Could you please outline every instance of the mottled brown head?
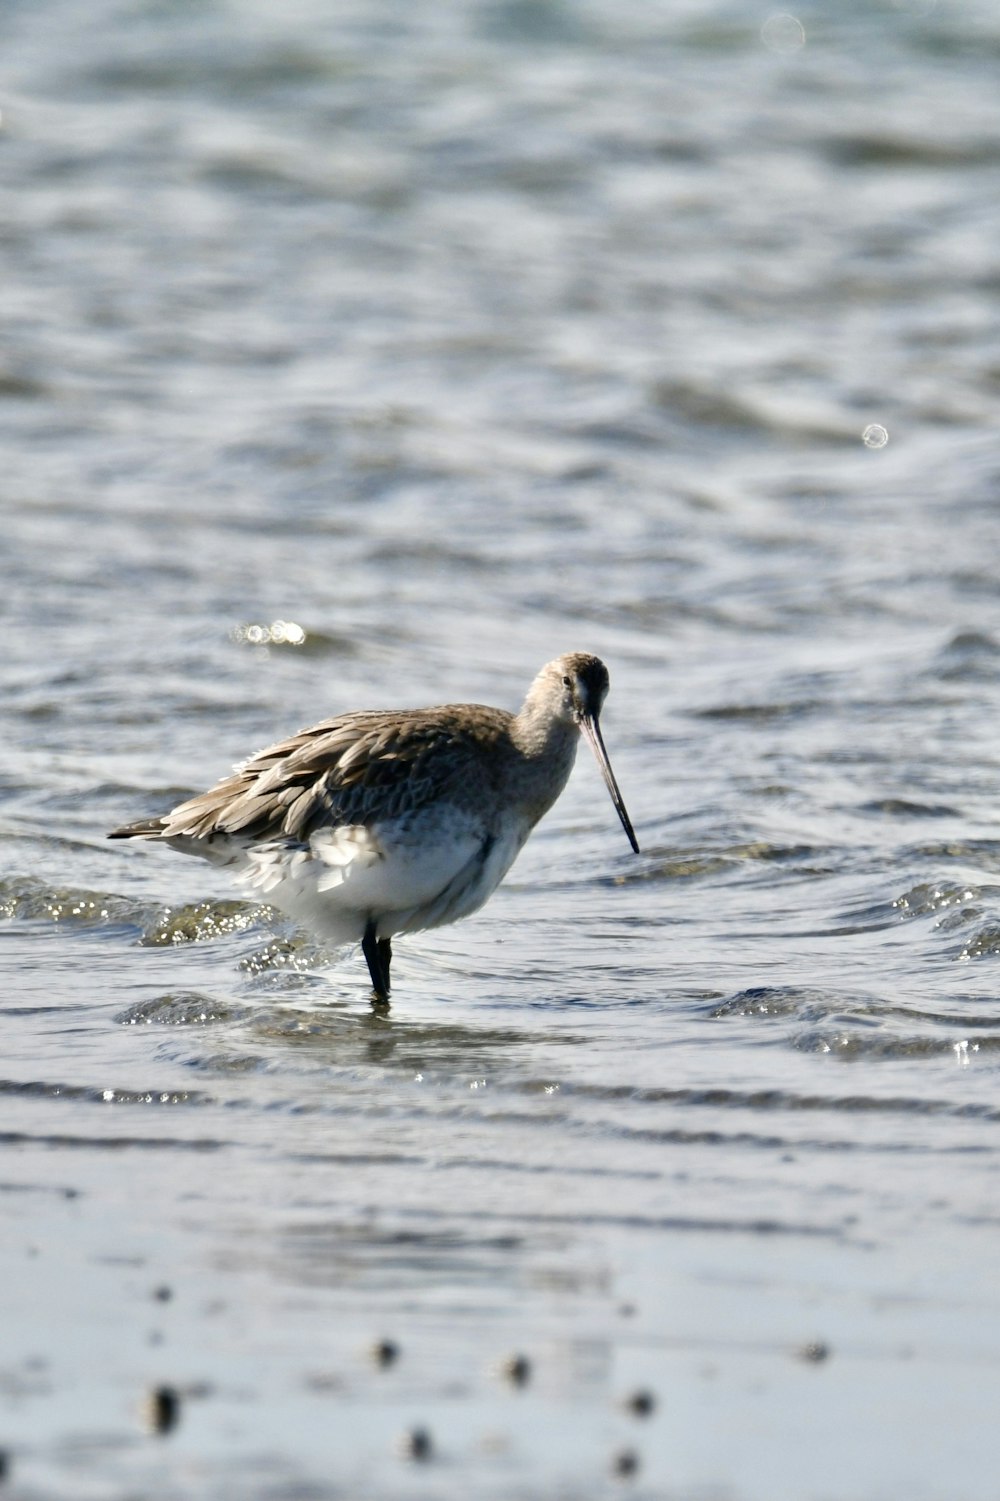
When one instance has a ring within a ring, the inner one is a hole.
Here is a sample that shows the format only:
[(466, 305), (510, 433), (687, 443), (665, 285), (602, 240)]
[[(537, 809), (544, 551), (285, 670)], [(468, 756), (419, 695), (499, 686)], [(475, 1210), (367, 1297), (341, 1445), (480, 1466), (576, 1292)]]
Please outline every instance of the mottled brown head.
[(599, 658), (589, 653), (567, 653), (545, 665), (536, 677), (528, 696), (530, 702), (543, 703), (548, 712), (569, 722), (579, 725), (583, 717), (598, 718), (609, 688), (609, 676), (607, 668)]

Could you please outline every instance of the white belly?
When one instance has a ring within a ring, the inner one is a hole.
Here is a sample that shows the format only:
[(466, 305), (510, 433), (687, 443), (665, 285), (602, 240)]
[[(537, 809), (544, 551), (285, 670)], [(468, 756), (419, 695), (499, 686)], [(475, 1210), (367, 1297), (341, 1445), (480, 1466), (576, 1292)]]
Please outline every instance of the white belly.
[(319, 830), (305, 846), (277, 842), (251, 846), (240, 851), (235, 878), (254, 899), (271, 903), (330, 943), (358, 942), (372, 920), (379, 938), (426, 929), (456, 920), (477, 910), (491, 895), (524, 844), (531, 825), (510, 819), (498, 834), (490, 834), (479, 820), (453, 812), (448, 817)]

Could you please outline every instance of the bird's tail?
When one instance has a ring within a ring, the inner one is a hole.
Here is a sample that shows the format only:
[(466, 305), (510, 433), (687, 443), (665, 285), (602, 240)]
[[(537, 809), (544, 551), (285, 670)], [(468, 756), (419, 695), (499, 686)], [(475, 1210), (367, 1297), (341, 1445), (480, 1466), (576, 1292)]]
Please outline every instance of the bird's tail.
[(146, 838), (156, 838), (160, 836), (166, 826), (167, 820), (162, 817), (138, 821), (124, 826), (108, 833), (107, 837), (111, 839)]

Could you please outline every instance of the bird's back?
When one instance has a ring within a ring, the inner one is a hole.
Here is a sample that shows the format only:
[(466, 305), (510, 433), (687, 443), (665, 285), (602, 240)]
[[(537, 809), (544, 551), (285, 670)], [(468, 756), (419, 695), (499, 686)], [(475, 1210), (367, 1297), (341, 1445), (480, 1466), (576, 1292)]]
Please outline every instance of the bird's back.
[(181, 804), (161, 818), (125, 826), (111, 837), (142, 837), (193, 844), (238, 841), (246, 844), (277, 841), (304, 842), (320, 827), (368, 826), (417, 814), (431, 804), (448, 802), (460, 809), (480, 809), (499, 798), (504, 778), (517, 754), (510, 740), (511, 714), (481, 705), (450, 705), (426, 710), (356, 712), (326, 720), (260, 752), (207, 791)]

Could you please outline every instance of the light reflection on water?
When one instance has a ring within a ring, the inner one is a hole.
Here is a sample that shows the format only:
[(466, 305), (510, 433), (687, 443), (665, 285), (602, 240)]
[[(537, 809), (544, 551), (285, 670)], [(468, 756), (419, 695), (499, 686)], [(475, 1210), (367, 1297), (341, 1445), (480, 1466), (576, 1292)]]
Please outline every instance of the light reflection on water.
[[(128, 1496), (233, 1495), (604, 1494), (622, 1453), (637, 1456), (634, 1494), (760, 1501), (817, 1493), (993, 1499), (981, 1436), (996, 1416), (1000, 1355), (995, 1284), (998, 1004), (996, 346), (996, 14), (985, 4), (738, 15), (724, 5), (342, 7), (216, 9), (60, 3), (4, 11), (5, 342), (0, 364), (5, 576), (0, 932), (5, 964), (0, 1190), (5, 1246), (0, 1415), (15, 1482), (33, 1495)], [(393, 1010), (373, 1013), (360, 955), (328, 953), (192, 861), (106, 843), (108, 827), (172, 805), (277, 736), (342, 709), (475, 699), (515, 706), (541, 662), (566, 649), (597, 650), (612, 668), (604, 731), (644, 853), (632, 857), (588, 761), (482, 915), (399, 944)], [(180, 1395), (178, 1426), (161, 1437), (143, 1415), (164, 1385)], [(521, 1354), (533, 1374), (518, 1390), (497, 1375)], [(434, 1439), (426, 1466), (405, 1458), (420, 1427)], [(641, 1387), (657, 1398), (643, 1421), (627, 1401)], [(401, 1354), (384, 1367), (369, 1352), (388, 1338)]]

